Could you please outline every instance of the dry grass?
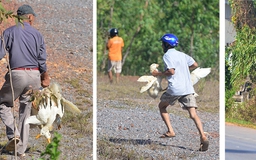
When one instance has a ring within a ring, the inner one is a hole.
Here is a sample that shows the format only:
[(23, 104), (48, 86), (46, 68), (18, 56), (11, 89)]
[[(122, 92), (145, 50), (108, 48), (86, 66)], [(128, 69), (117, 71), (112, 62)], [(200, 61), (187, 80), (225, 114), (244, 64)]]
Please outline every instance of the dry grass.
[[(90, 111), (87, 113), (76, 115), (73, 114), (68, 112), (65, 113), (65, 117), (62, 119), (62, 123), (63, 123), (67, 126), (68, 126), (73, 129), (78, 131), (78, 136), (84, 136), (85, 134), (92, 135), (93, 133), (93, 126), (91, 122), (92, 116), (92, 111)], [(75, 122), (74, 120), (75, 118)]]
[(249, 127), (252, 128), (256, 128), (256, 97), (251, 98), (253, 99), (249, 99), (249, 100), (242, 103), (237, 103), (233, 102), (231, 107), (227, 110), (225, 115), (226, 117), (226, 121), (229, 122), (243, 126)]
[(98, 154), (100, 154), (102, 160), (118, 159), (129, 160), (135, 160), (144, 159), (144, 158), (140, 156), (133, 150), (129, 150), (124, 147), (121, 145), (114, 145), (108, 141), (106, 140), (98, 140), (97, 143), (98, 146), (97, 149)]
[[(155, 99), (149, 97), (147, 92), (139, 93), (140, 89), (146, 83), (141, 83), (137, 82), (138, 76), (122, 76), (120, 83), (116, 84), (110, 84), (106, 75), (99, 74), (97, 78), (97, 98), (105, 100), (116, 100), (121, 101), (131, 107), (135, 107), (147, 103), (151, 109), (158, 109), (157, 106), (159, 102), (159, 99), (162, 93)], [(194, 87), (196, 92), (199, 96), (196, 98), (199, 107), (198, 110), (201, 111), (205, 111), (209, 112), (218, 113), (219, 111), (219, 83), (218, 78), (216, 73), (210, 73), (217, 76), (211, 76), (209, 80), (208, 78), (200, 80)], [(167, 86), (167, 81), (162, 82), (163, 88)]]

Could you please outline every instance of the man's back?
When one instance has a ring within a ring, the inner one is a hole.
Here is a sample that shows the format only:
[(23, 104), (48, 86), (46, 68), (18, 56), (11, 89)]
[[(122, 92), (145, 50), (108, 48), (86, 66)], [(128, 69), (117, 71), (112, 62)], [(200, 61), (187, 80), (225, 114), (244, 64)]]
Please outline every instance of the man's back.
[(116, 36), (114, 37), (110, 39), (109, 39), (108, 43), (109, 55), (109, 59), (112, 61), (121, 61), (122, 59), (122, 47), (124, 47), (124, 43), (122, 38), (118, 36)]
[(167, 77), (167, 79), (169, 83), (167, 93), (168, 93), (172, 95), (184, 95), (194, 93), (194, 89), (191, 81), (189, 67), (191, 65), (195, 62), (192, 57), (189, 56), (182, 52), (180, 52), (174, 49), (170, 49), (165, 53), (163, 58), (165, 63), (165, 67), (169, 69), (172, 68), (176, 69), (175, 70), (175, 74)]
[[(38, 63), (41, 63), (40, 59), (44, 61), (46, 60), (46, 56), (45, 49), (44, 41), (42, 35), (34, 28), (27, 23), (24, 23), (24, 26), (13, 26), (5, 30), (3, 36), (4, 34), (5, 46), (6, 50), (9, 52), (10, 56), (10, 64), (11, 68), (27, 67), (31, 68), (36, 67), (38, 67)], [(4, 55), (4, 50), (2, 45), (1, 54), (1, 59)]]

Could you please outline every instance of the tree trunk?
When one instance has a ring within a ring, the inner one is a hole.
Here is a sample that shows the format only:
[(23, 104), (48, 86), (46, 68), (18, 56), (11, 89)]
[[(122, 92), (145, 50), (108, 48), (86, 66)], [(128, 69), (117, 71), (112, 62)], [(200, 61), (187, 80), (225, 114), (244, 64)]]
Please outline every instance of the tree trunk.
[[(133, 36), (127, 48), (122, 60), (122, 66), (123, 66), (128, 55), (130, 51), (130, 49), (135, 38), (140, 31), (142, 26), (140, 22), (140, 25), (137, 27), (136, 31)], [(148, 0), (147, 0), (145, 4), (144, 9), (147, 9), (148, 5)], [(140, 21), (142, 21), (144, 16), (143, 12), (140, 17)]]
[(190, 56), (193, 57), (194, 55), (193, 56), (194, 46), (194, 32), (192, 27), (192, 33), (190, 39)]

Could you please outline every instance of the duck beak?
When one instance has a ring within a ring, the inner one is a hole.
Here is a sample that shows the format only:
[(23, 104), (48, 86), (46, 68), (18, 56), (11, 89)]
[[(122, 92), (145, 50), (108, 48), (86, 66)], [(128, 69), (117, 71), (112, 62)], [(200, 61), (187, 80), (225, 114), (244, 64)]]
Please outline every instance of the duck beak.
[(40, 138), (41, 135), (39, 133), (36, 137), (36, 139)]

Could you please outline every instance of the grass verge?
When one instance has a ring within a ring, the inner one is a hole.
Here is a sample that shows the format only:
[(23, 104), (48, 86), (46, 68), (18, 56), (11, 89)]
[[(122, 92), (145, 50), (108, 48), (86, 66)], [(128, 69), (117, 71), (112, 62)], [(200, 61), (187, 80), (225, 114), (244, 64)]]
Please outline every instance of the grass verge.
[(235, 125), (246, 127), (256, 129), (256, 124), (254, 124), (254, 123), (243, 120), (240, 120), (232, 118), (227, 118), (226, 117), (225, 122), (231, 123)]

